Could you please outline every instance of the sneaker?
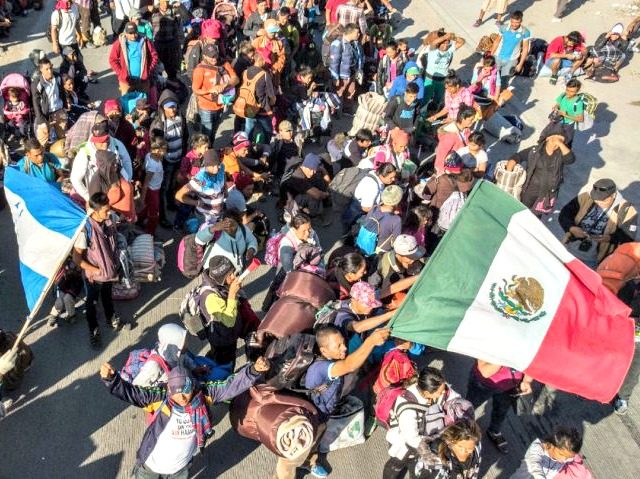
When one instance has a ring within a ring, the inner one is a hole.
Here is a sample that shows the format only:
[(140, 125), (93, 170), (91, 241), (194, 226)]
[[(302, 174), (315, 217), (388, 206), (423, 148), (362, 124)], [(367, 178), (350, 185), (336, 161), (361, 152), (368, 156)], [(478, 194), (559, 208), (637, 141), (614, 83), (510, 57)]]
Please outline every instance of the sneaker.
[(499, 451), (504, 454), (508, 454), (509, 450), (507, 441), (504, 437), (501, 432), (493, 432), (487, 429), (487, 436), (494, 444)]
[(482, 20), (478, 19), (474, 22), (473, 27), (475, 27), (476, 28), (481, 26), (482, 24)]
[(364, 433), (365, 437), (368, 438), (374, 433), (378, 426), (378, 424), (376, 418), (372, 416), (368, 416), (365, 422), (365, 426)]
[(47, 321), (48, 326), (53, 327), (57, 326), (57, 322), (59, 318), (59, 315), (54, 313), (48, 316)]
[(552, 17), (551, 22), (552, 23), (558, 23), (562, 22), (562, 19), (557, 17)]
[(558, 80), (558, 77), (556, 76), (551, 76), (549, 80), (549, 83), (552, 85), (556, 85)]
[(90, 344), (92, 348), (96, 349), (100, 347), (101, 345), (101, 339), (100, 332), (98, 328), (97, 328), (90, 332)]
[(114, 313), (109, 323), (112, 328), (117, 331), (121, 329), (123, 325), (123, 323), (121, 319), (117, 313)]
[(628, 410), (628, 401), (620, 398), (617, 398), (614, 403), (614, 410), (616, 414), (621, 415), (626, 415)]
[(318, 464), (312, 466), (304, 465), (300, 467), (300, 468), (309, 473), (313, 476), (317, 478), (323, 479), (328, 477), (329, 475), (328, 471), (322, 466)]

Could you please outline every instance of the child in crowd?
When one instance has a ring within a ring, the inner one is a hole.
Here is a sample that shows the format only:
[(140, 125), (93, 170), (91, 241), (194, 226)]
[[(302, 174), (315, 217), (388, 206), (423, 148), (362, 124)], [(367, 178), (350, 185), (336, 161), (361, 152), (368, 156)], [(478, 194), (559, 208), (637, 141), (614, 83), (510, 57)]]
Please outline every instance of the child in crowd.
[(149, 234), (155, 235), (156, 229), (159, 221), (160, 199), (160, 190), (163, 178), (163, 161), (167, 151), (167, 141), (157, 137), (152, 144), (149, 152), (145, 158), (145, 177), (140, 196), (144, 207), (140, 215), (141, 224), (146, 220), (145, 230)]

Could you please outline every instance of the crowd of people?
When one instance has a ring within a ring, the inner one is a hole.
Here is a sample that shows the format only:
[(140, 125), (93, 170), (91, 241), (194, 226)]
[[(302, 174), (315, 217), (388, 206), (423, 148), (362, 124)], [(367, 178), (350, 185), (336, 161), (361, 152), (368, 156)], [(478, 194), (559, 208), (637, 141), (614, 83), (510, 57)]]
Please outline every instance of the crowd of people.
[[(14, 72), (3, 79), (3, 145), (7, 143), (6, 165), (55, 186), (50, 194), (64, 194), (87, 211), (88, 220), (55, 284), (56, 301), (49, 319), (51, 326), (75, 321), (77, 301), (83, 297), (91, 347), (102, 346), (97, 305), (101, 304), (107, 326), (118, 332), (129, 320), (118, 315), (113, 300), (137, 297), (141, 272), (131, 274), (121, 258), (146, 239), (154, 256), (153, 240), (167, 233), (179, 240), (177, 267), (185, 277), (197, 280), (177, 312), (181, 320), (160, 326), (155, 348), (133, 351), (124, 367), (104, 363), (99, 373), (110, 394), (147, 412), (147, 428), (136, 456), (135, 478), (187, 478), (193, 456), (204, 448), (214, 429), (208, 405), (231, 400), (231, 424), (240, 435), (260, 441), (279, 458), (273, 478), (292, 479), (300, 468), (320, 479), (329, 475), (323, 453), (344, 446), (345, 416), (360, 422), (365, 436), (384, 426), (390, 450), (382, 478), (471, 479), (480, 477), (483, 433), (501, 454), (510, 451), (501, 427), (511, 408), (534, 392), (535, 380), (512, 368), (477, 360), (469, 371), (466, 394), (457, 393), (439, 368), (417, 366), (426, 347), (390, 336), (389, 322), (478, 181), (491, 181), (541, 217), (555, 210), (565, 166), (577, 161), (571, 146), (590, 126), (598, 100), (582, 90), (587, 81), (617, 81), (639, 31), (640, 16), (627, 26), (616, 24), (589, 46), (579, 31), (547, 39), (532, 39), (522, 10), (507, 10), (507, 1), (496, 2), (498, 32), (480, 42), (471, 74), (450, 68), (466, 39), (444, 28), (433, 28), (414, 50), (394, 33), (400, 14), (390, 1), (348, 0), (308, 1), (246, 0), (239, 5), (226, 2), (58, 0), (50, 17), (51, 55), (34, 51), (36, 69), (29, 78)], [(601, 179), (561, 208), (559, 219), (567, 249), (594, 269), (636, 238), (637, 212), (611, 179)], [(490, 140), (518, 144), (523, 134), (522, 120), (501, 108), (513, 97), (512, 78), (516, 76), (548, 76), (551, 84), (563, 83), (554, 101), (535, 145), (502, 159), (487, 148)], [(592, 477), (580, 454), (582, 433), (561, 424), (531, 444), (513, 478)], [(88, 85), (99, 80), (83, 63), (83, 49), (103, 48), (113, 75), (100, 80), (119, 95), (100, 102), (91, 99)], [(260, 257), (274, 272), (260, 312), (253, 308), (242, 286)], [(623, 415), (639, 367), (637, 359), (613, 407)], [(474, 410), (488, 401), (492, 405), (489, 426), (481, 432)], [(204, 356), (189, 352), (186, 338), (191, 333), (210, 345)], [(16, 350), (0, 357), (0, 378), (15, 368)], [(239, 340), (244, 340), (248, 364), (236, 369)], [(231, 140), (219, 133), (226, 118), (234, 120)], [(111, 38), (101, 27), (100, 13), (111, 14)], [(275, 200), (278, 217), (269, 217), (261, 203)], [(493, 2), (485, 0), (475, 26), (481, 25)], [(341, 238), (336, 241), (327, 227), (339, 224)], [(18, 14), (25, 2), (6, 2)], [(63, 62), (56, 70), (50, 58), (57, 54)], [(0, 34), (7, 31), (6, 17), (0, 17)], [(568, 2), (558, 1), (559, 17)], [(625, 286), (624, 300), (634, 299)]]

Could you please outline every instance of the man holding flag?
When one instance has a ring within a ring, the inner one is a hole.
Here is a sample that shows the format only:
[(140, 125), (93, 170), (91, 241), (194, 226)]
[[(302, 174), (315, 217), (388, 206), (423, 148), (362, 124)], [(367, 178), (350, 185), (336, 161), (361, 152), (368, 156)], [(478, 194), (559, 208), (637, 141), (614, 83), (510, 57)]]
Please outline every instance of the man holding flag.
[[(630, 310), (607, 289), (598, 275), (571, 255), (546, 227), (522, 204), (490, 183), (482, 181), (474, 189), (441, 243), (391, 322), (392, 336), (471, 356), (491, 365), (500, 365), (528, 376), (552, 387), (606, 403), (615, 396), (629, 367), (634, 349), (634, 323), (629, 317)], [(482, 255), (473, 248), (482, 237)]]

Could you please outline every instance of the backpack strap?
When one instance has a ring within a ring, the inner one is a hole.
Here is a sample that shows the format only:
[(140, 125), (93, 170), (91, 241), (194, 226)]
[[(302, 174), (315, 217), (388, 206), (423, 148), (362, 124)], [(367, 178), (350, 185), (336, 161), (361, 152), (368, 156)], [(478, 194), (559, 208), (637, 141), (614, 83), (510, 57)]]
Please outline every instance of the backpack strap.
[[(391, 413), (389, 419), (389, 427), (395, 427), (399, 425), (398, 419), (404, 410), (414, 410), (418, 413), (420, 411), (424, 413), (428, 412), (429, 406), (418, 404), (418, 400), (414, 394), (408, 390), (404, 390), (396, 399), (396, 401), (391, 409)], [(397, 406), (397, 400), (401, 397), (406, 401)]]

